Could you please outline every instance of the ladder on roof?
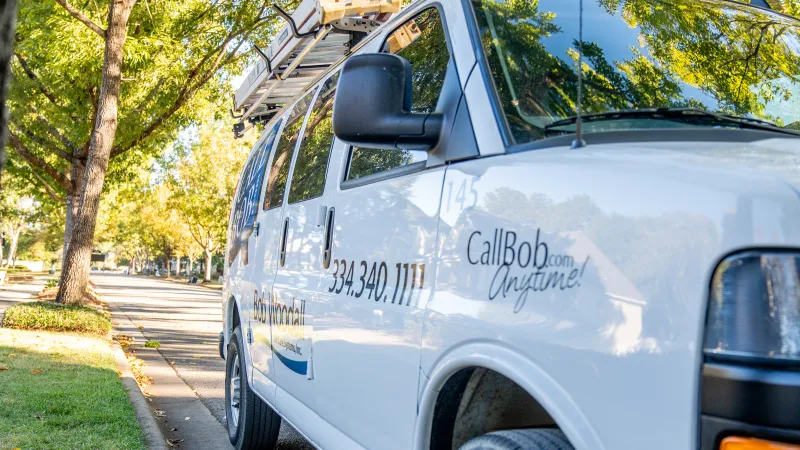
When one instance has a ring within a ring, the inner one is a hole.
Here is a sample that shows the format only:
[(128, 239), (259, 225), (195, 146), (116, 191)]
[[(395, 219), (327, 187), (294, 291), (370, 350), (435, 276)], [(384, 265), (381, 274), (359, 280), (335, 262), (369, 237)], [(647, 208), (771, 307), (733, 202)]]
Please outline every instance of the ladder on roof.
[(239, 122), (234, 125), (234, 135), (239, 138), (256, 123), (267, 121), (284, 105), (290, 101), (332, 65), (348, 54), (361, 38), (385, 22), (400, 9), (401, 0), (303, 0), (290, 16), (277, 5), (272, 6), (286, 22), (266, 49), (262, 50), (253, 45), (260, 57), (234, 95), (234, 103), (232, 112)]

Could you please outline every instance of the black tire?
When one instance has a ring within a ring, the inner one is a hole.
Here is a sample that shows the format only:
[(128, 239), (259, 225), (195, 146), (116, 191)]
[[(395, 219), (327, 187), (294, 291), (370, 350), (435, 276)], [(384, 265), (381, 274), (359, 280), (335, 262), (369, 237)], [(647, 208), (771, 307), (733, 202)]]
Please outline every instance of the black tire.
[(555, 429), (532, 429), (500, 431), (485, 434), (469, 441), (459, 448), (461, 450), (574, 450), (574, 448), (569, 442), (565, 435), (560, 430)]
[[(226, 362), (225, 403), (226, 419), (229, 438), (231, 443), (236, 450), (275, 450), (281, 423), (281, 417), (267, 404), (256, 395), (252, 391), (247, 380), (245, 358), (242, 350), (244, 347), (241, 328), (237, 327), (232, 334), (228, 348)], [(238, 406), (238, 413), (235, 409), (231, 400), (236, 394), (231, 382), (235, 377), (234, 373), (237, 366), (239, 375)]]

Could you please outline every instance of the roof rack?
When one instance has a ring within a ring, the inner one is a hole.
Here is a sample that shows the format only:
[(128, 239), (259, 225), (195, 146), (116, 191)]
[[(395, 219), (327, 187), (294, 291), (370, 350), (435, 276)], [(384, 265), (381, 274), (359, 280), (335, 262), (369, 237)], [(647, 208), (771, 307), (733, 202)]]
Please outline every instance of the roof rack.
[(260, 58), (234, 95), (232, 115), (240, 121), (234, 125), (234, 133), (237, 138), (243, 136), (246, 131), (257, 123), (267, 121), (279, 110), (333, 64), (348, 54), (361, 39), (389, 19), (392, 15), (400, 10), (401, 0), (303, 0), (291, 16), (274, 3), (271, 7), (287, 22), (281, 29), (267, 48), (263, 50), (253, 44)]

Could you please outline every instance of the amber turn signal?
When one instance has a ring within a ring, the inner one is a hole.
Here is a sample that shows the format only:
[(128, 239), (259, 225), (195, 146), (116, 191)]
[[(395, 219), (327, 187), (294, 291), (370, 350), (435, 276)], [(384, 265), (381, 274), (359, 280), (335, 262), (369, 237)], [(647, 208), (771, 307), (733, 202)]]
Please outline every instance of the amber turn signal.
[(722, 442), (720, 446), (720, 450), (800, 450), (800, 445), (787, 444), (751, 438), (735, 437), (726, 437)]

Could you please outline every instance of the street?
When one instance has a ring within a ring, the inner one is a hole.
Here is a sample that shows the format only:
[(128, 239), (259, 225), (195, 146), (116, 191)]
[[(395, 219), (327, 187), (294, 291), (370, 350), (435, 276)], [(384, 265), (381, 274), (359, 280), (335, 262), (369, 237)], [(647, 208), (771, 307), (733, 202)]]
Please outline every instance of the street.
[[(97, 292), (103, 296), (104, 300), (120, 309), (149, 340), (157, 340), (160, 344), (159, 351), (186, 385), (193, 390), (203, 404), (220, 424), (225, 425), (224, 391), (225, 363), (219, 356), (217, 342), (218, 334), (222, 329), (220, 307), (221, 291), (182, 283), (157, 280), (151, 278), (94, 272), (90, 279), (95, 283)], [(284, 422), (281, 427), (278, 450), (304, 450), (314, 448), (289, 425)], [(184, 448), (195, 450), (199, 446), (195, 444)]]

